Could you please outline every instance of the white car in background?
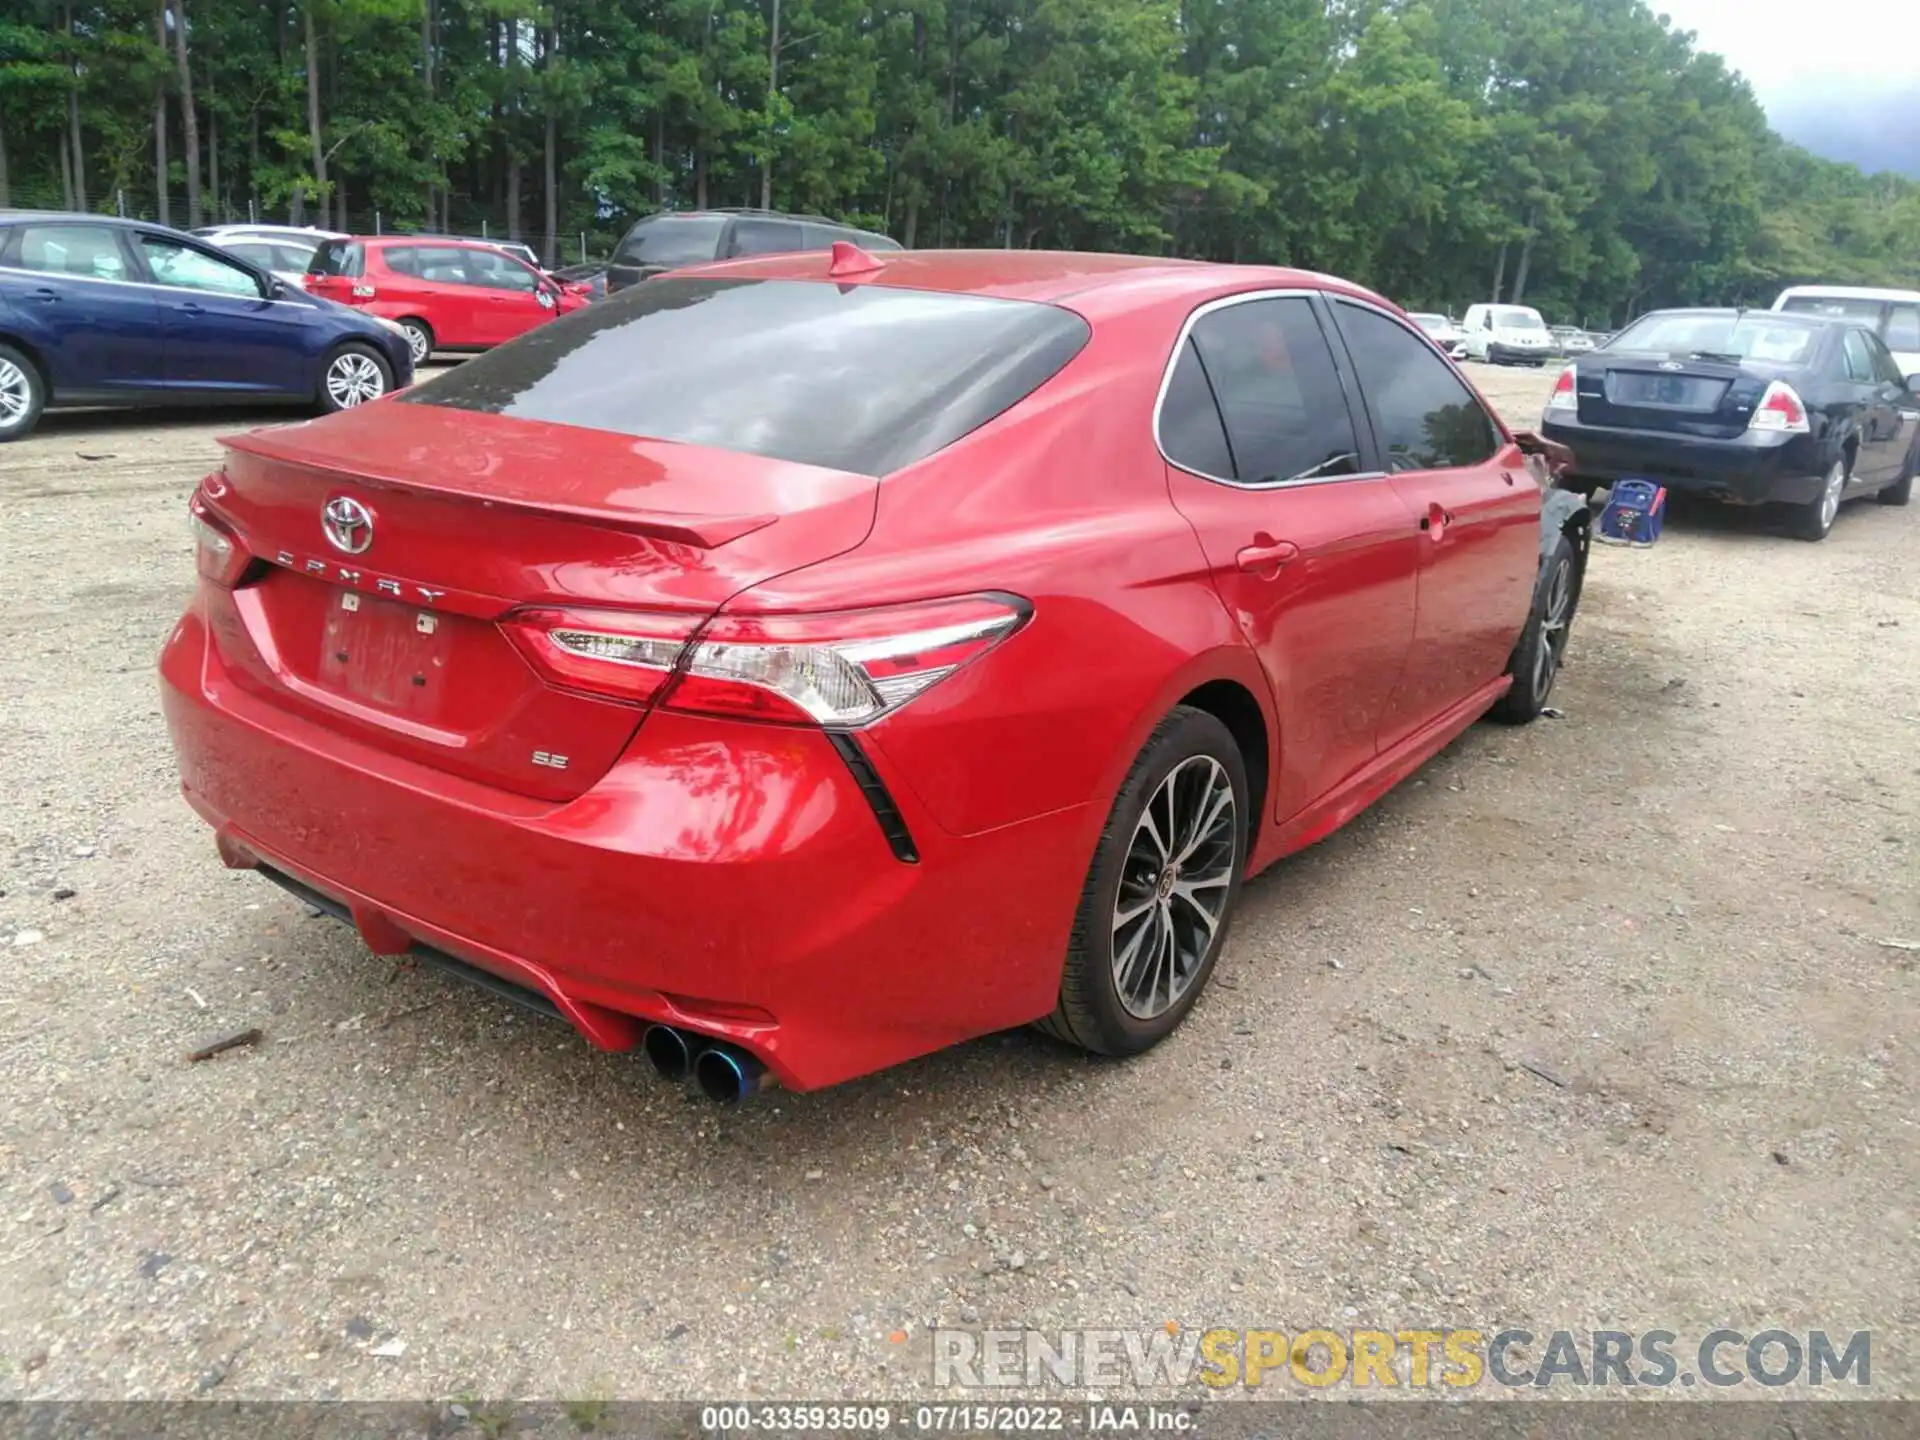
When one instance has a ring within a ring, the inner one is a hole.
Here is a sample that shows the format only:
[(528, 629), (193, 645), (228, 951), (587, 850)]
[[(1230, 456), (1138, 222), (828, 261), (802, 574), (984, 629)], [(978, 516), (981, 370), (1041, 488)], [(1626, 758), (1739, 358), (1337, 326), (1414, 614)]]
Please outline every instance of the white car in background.
[(1810, 285), (1787, 288), (1773, 303), (1773, 311), (1820, 315), (1854, 320), (1875, 331), (1892, 355), (1903, 377), (1920, 374), (1920, 291), (1858, 287)]
[(1469, 309), (1462, 326), (1467, 357), (1476, 361), (1544, 366), (1554, 354), (1554, 340), (1541, 314), (1531, 307), (1499, 304), (1479, 304)]
[(1464, 336), (1456, 323), (1450, 316), (1433, 312), (1409, 312), (1408, 317), (1423, 331), (1451, 358), (1458, 360), (1465, 357)]
[(291, 286), (302, 287), (308, 264), (319, 244), (326, 240), (345, 237), (336, 232), (314, 228), (260, 224), (232, 224), (200, 228), (192, 233), (269, 272)]

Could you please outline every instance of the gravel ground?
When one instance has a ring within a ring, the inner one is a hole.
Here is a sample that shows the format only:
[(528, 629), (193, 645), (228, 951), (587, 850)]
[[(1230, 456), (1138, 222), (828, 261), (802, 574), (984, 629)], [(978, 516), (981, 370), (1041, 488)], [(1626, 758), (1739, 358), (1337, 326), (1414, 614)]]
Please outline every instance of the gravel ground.
[[(1850, 504), (1827, 544), (1796, 543), (1751, 514), (1681, 511), (1653, 552), (1598, 550), (1555, 720), (1517, 731), (1479, 726), (1361, 820), (1252, 884), (1215, 985), (1177, 1038), (1134, 1063), (1100, 1063), (1024, 1033), (989, 1038), (861, 1082), (723, 1111), (478, 992), (382, 961), (257, 878), (227, 873), (176, 792), (151, 666), (192, 577), (183, 503), (236, 416), (57, 416), (0, 455), (7, 538), (0, 568), (0, 946), (0, 1397), (903, 1395), (927, 1385), (927, 1324), (1593, 1327), (1875, 1330), (1874, 1393), (1918, 1394), (1920, 953), (1881, 942), (1920, 939), (1920, 511)], [(1481, 373), (1498, 405), (1531, 424), (1552, 376)], [(265, 1040), (199, 1065), (183, 1058), (202, 1039), (256, 1025)]]

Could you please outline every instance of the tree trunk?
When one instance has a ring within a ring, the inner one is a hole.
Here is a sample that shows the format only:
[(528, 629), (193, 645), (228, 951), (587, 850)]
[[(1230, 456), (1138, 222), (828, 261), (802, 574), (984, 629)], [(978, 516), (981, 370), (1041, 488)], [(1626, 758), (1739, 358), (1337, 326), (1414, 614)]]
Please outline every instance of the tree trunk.
[(701, 210), (708, 208), (708, 168), (706, 151), (702, 149), (695, 153), (695, 208)]
[(1507, 242), (1502, 242), (1498, 255), (1498, 261), (1489, 301), (1496, 304), (1502, 302), (1504, 288), (1508, 246)]
[(760, 180), (760, 209), (771, 209), (774, 156), (774, 143), (771, 127), (778, 91), (779, 57), (781, 45), (780, 34), (780, 0), (771, 0), (771, 20), (769, 50), (769, 84), (767, 94), (766, 111), (768, 130), (765, 150), (762, 157)]
[(1515, 278), (1512, 295), (1512, 303), (1519, 304), (1523, 302), (1529, 275), (1531, 260), (1535, 239), (1535, 230), (1530, 228), (1525, 235)]
[[(11, 203), (8, 164), (4, 133), (4, 124), (0, 123), (0, 209), (8, 208)], [(5, 118), (0, 115), (0, 122)]]
[(69, 211), (74, 210), (72, 176), (67, 136), (63, 130), (58, 135), (58, 145), (63, 193), (63, 208)]
[(652, 157), (655, 169), (651, 190), (652, 203), (655, 209), (661, 208), (664, 198), (663, 178), (664, 164), (665, 124), (664, 110), (656, 110), (654, 117), (652, 148)]
[[(154, 132), (156, 215), (162, 225), (171, 225), (167, 141), (167, 111), (164, 71), (156, 73), (153, 124)], [(164, 60), (168, 47), (166, 32), (167, 0), (159, 0), (156, 16), (156, 40)]]
[(212, 213), (218, 219), (223, 220), (227, 218), (221, 199), (221, 180), (219, 160), (219, 124), (214, 91), (214, 66), (209, 62), (206, 73), (207, 82), (206, 91), (208, 103), (208, 188)]
[(320, 84), (318, 50), (314, 21), (314, 7), (318, 0), (306, 0), (303, 11), (308, 124), (316, 201), (323, 217), (327, 212), (327, 190), (326, 157), (323, 149), (320, 110)]
[(921, 200), (916, 190), (908, 199), (902, 242), (908, 250), (914, 248), (916, 237)]
[[(435, 65), (433, 39), (436, 11), (436, 0), (426, 0), (421, 9), (420, 39), (424, 93), (430, 105), (435, 97)], [(425, 208), (429, 226), (432, 227), (436, 211), (436, 183), (430, 179), (425, 188)]]
[(545, 200), (543, 256), (548, 267), (557, 266), (558, 231), (557, 122), (556, 108), (557, 100), (551, 81), (559, 45), (558, 0), (551, 9), (545, 40), (545, 66), (549, 83), (547, 89), (543, 162), (544, 166), (543, 183)]
[(186, 15), (186, 0), (173, 0), (174, 37), (180, 84), (180, 101), (187, 182), (188, 229), (198, 228), (203, 222), (198, 124), (193, 97)]
[(82, 211), (88, 208), (85, 172), (85, 155), (82, 137), (79, 98), (79, 63), (77, 51), (74, 47), (72, 7), (70, 2), (65, 8), (65, 19), (69, 50), (70, 80), (68, 91), (68, 105), (75, 208)]

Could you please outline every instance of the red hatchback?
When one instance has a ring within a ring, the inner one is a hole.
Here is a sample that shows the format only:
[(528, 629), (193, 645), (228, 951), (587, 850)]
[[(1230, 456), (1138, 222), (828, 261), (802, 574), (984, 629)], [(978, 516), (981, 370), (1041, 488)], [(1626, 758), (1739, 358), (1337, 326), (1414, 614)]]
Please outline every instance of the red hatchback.
[(1351, 285), (1300, 272), (1083, 254), (782, 255), (658, 279), (353, 415), (237, 436), (193, 499), (202, 582), (160, 661), (185, 796), (217, 831), (220, 852), (352, 922), (375, 952), (417, 954), (563, 1015), (599, 1047), (645, 1046), (656, 1065), (733, 1099), (771, 1072), (790, 1087), (816, 1088), (996, 1029), (1032, 1022), (1096, 1052), (1136, 1053), (1169, 1034), (1197, 1000), (1219, 955), (1244, 877), (1339, 827), (1485, 713), (1530, 720), (1545, 702), (1566, 643), (1587, 552), (1585, 502), (1551, 486), (1451, 363), (1393, 306)]
[(562, 285), (518, 259), (483, 242), (401, 236), (330, 238), (314, 250), (304, 285), (311, 292), (399, 323), (407, 332), (416, 368), (434, 351), (475, 351), (490, 348), (589, 303), (582, 287)]

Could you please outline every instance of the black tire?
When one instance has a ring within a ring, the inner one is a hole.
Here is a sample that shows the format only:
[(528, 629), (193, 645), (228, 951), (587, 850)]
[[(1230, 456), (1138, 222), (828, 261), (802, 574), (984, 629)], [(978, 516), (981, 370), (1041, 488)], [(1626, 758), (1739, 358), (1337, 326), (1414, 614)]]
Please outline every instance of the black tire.
[(398, 322), (407, 333), (413, 364), (416, 370), (429, 359), (433, 351), (435, 339), (432, 329), (424, 320), (408, 316)]
[(1917, 436), (1909, 451), (1899, 479), (1876, 494), (1877, 503), (1892, 506), (1907, 506), (1911, 501), (1916, 473), (1920, 471), (1920, 436)]
[(46, 380), (35, 363), (13, 346), (0, 343), (0, 443), (22, 438), (33, 431), (44, 409), (47, 397)]
[(1514, 678), (1509, 691), (1488, 711), (1489, 718), (1502, 723), (1520, 725), (1536, 720), (1546, 705), (1563, 662), (1584, 579), (1573, 542), (1563, 533), (1557, 536), (1541, 567), (1527, 621), (1511, 655), (1506, 673)]
[[(1123, 784), (1099, 840), (1074, 925), (1055, 1011), (1037, 1027), (1058, 1039), (1096, 1053), (1120, 1056), (1143, 1053), (1177, 1029), (1202, 993), (1226, 941), (1239, 896), (1253, 820), (1244, 760), (1232, 735), (1218, 718), (1197, 709), (1177, 706), (1153, 731)], [(1173, 866), (1156, 861), (1143, 818), (1150, 803), (1156, 805), (1152, 831), (1169, 818), (1160, 805), (1171, 804), (1175, 847), (1189, 839), (1192, 859), (1176, 854)], [(1219, 796), (1222, 777), (1232, 797), (1232, 817), (1223, 825), (1217, 815), (1201, 836), (1181, 835), (1185, 820), (1205, 822)], [(1124, 998), (1115, 960), (1116, 943), (1129, 968), (1131, 1002)], [(1216, 887), (1225, 893), (1215, 919), (1196, 901)], [(1224, 873), (1224, 880), (1190, 879), (1193, 890), (1179, 890), (1181, 876), (1209, 877)], [(1171, 1003), (1155, 1011), (1163, 973)], [(1179, 808), (1182, 796), (1194, 798), (1190, 818)], [(1122, 896), (1127, 896), (1135, 919), (1122, 916)], [(1151, 1001), (1139, 1003), (1140, 983), (1146, 982)], [(1204, 933), (1204, 945), (1190, 943)]]
[(1791, 507), (1789, 527), (1794, 537), (1811, 542), (1823, 541), (1830, 533), (1844, 498), (1845, 486), (1851, 474), (1851, 460), (1843, 454), (1829, 469), (1823, 481), (1822, 490), (1812, 500)]
[(340, 345), (328, 354), (322, 364), (315, 403), (322, 413), (330, 413), (355, 407), (390, 393), (394, 386), (393, 370), (386, 357), (370, 345), (355, 341)]

